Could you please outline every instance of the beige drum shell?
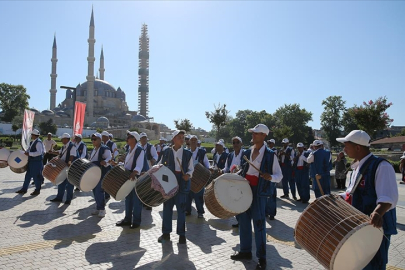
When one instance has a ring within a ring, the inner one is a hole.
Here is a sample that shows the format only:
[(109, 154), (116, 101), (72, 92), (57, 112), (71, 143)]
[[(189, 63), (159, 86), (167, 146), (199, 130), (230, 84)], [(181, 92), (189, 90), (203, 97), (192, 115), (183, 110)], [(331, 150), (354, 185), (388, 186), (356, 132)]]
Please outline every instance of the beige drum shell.
[(66, 163), (61, 159), (57, 157), (55, 157), (49, 161), (44, 167), (43, 172), (43, 177), (47, 179), (53, 183), (54, 185), (58, 185), (62, 183), (67, 177), (67, 171), (68, 167)]
[(67, 172), (67, 177), (69, 182), (83, 191), (86, 192), (93, 190), (97, 185), (100, 180), (101, 176), (101, 168), (86, 159), (76, 159), (69, 168)]
[(11, 170), (16, 173), (23, 173), (27, 171), (28, 160), (28, 156), (26, 156), (24, 151), (20, 150), (16, 150), (11, 153), (8, 158), (8, 164)]
[(204, 201), (209, 211), (218, 218), (226, 219), (246, 211), (251, 205), (253, 198), (252, 190), (247, 180), (236, 174), (224, 174), (212, 181), (212, 184), (207, 187), (204, 194)]
[(195, 165), (194, 169), (193, 176), (191, 179), (191, 186), (190, 188), (192, 192), (197, 193), (201, 191), (206, 185), (208, 182), (211, 175), (210, 170), (200, 163), (199, 163)]
[(106, 173), (106, 174), (102, 180), (102, 188), (116, 200), (119, 201), (123, 200), (135, 187), (135, 180), (129, 180), (130, 178), (131, 172), (126, 170), (123, 166), (116, 166)]
[(10, 151), (6, 148), (1, 148), (0, 151), (0, 168), (4, 168), (8, 167), (8, 158), (10, 155)]
[(295, 231), (295, 239), (297, 243), (317, 260), (321, 264), (327, 269), (363, 269), (375, 255), (379, 248), (382, 240), (383, 234), (380, 230), (369, 224), (370, 218), (352, 206), (342, 199), (331, 195), (326, 195), (318, 198), (313, 202), (304, 210), (296, 224)]

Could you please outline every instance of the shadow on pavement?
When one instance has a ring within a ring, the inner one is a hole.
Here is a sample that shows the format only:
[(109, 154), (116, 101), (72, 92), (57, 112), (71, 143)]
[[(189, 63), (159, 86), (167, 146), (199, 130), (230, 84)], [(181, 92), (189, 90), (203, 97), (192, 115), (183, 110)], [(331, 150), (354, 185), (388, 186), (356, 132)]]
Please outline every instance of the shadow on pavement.
[(25, 213), (21, 216), (18, 218), (22, 221), (27, 221), (26, 223), (17, 225), (23, 228), (25, 228), (30, 227), (36, 225), (43, 225), (62, 217), (66, 215), (63, 211), (57, 210), (59, 209), (57, 204), (53, 203), (54, 204), (49, 204), (48, 208), (44, 210), (36, 210), (30, 211)]
[[(206, 223), (208, 222), (203, 222), (205, 220), (202, 220), (202, 222), (198, 224), (196, 224), (193, 226), (188, 226), (187, 229), (186, 238), (200, 248), (204, 253), (209, 254), (212, 252), (212, 246), (219, 245), (226, 242), (224, 239), (217, 236), (217, 231), (215, 228), (214, 230), (210, 228), (209, 224)], [(206, 239), (210, 239), (209, 242), (204, 240)]]

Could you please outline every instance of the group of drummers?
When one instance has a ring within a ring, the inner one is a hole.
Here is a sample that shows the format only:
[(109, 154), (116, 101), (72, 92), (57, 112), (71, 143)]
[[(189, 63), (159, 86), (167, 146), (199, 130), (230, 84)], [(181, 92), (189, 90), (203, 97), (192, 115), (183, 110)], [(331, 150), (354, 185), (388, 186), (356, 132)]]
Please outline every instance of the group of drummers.
[[(195, 201), (198, 218), (203, 218), (205, 188), (214, 184), (216, 178), (226, 174), (235, 174), (241, 176), (250, 188), (252, 196), (246, 211), (235, 214), (238, 222), (234, 227), (239, 227), (240, 251), (230, 256), (231, 260), (250, 260), (252, 256), (252, 220), (258, 261), (256, 269), (266, 269), (266, 216), (273, 220), (276, 213), (276, 184), (282, 181), (284, 194), (280, 198), (289, 198), (290, 190), (294, 200), (308, 203), (310, 196), (310, 178), (317, 198), (330, 193), (330, 169), (331, 157), (330, 152), (324, 149), (321, 141), (316, 140), (307, 151), (302, 143), (297, 143), (297, 151), (291, 147), (287, 138), (282, 139), (282, 149), (275, 149), (275, 139), (266, 140), (270, 130), (263, 123), (247, 130), (252, 134), (251, 146), (244, 150), (242, 140), (238, 135), (232, 138), (233, 151), (229, 152), (223, 140), (216, 142), (213, 151), (213, 160), (211, 166), (206, 153), (196, 135), (188, 135), (182, 130), (173, 131), (171, 144), (167, 144), (165, 139), (161, 138), (159, 144), (151, 145), (145, 133), (138, 134), (134, 131), (127, 131), (125, 154), (120, 157), (116, 144), (112, 140), (113, 136), (105, 131), (91, 135), (93, 149), (89, 154), (80, 134), (74, 134), (74, 142), (67, 132), (60, 137), (63, 145), (59, 151), (52, 150), (55, 144), (50, 133), (44, 142), (40, 141), (38, 130), (32, 130), (29, 148), (23, 153), (29, 158), (23, 186), (17, 193), (23, 194), (27, 192), (30, 180), (34, 179), (35, 189), (30, 195), (40, 195), (44, 166), (48, 166), (53, 160), (62, 160), (68, 168), (68, 177), (59, 180), (57, 196), (50, 201), (61, 203), (66, 192), (65, 204), (70, 204), (73, 197), (74, 185), (84, 191), (88, 191), (80, 181), (70, 181), (69, 174), (74, 164), (81, 160), (81, 166), (86, 168), (78, 173), (83, 175), (90, 165), (99, 167), (101, 172), (91, 188), (96, 202), (96, 209), (92, 214), (103, 218), (106, 214), (105, 207), (109, 194), (104, 191), (106, 175), (114, 168), (120, 166), (127, 174), (126, 179), (134, 183), (132, 188), (125, 195), (125, 217), (115, 225), (137, 228), (141, 225), (142, 208), (157, 205), (149, 202), (149, 198), (157, 196), (155, 191), (160, 190), (159, 199), (152, 199), (163, 203), (162, 235), (158, 239), (159, 244), (169, 240), (172, 229), (172, 218), (174, 204), (177, 211), (177, 225), (176, 232), (179, 236), (179, 244), (186, 244), (186, 216), (192, 213), (191, 203)], [(342, 198), (362, 212), (371, 217), (370, 223), (374, 226), (383, 229), (385, 236), (377, 253), (365, 269), (384, 269), (388, 261), (388, 251), (390, 235), (397, 233), (395, 207), (398, 200), (398, 192), (395, 179), (395, 173), (387, 166), (388, 162), (369, 153), (369, 136), (363, 131), (356, 130), (337, 141), (345, 144), (345, 152), (357, 161), (352, 167), (353, 171), (347, 192), (341, 194)], [(201, 178), (197, 165), (209, 171), (209, 179), (199, 188), (191, 188), (196, 179)], [(171, 181), (175, 182), (175, 188), (169, 185)], [(151, 186), (157, 186), (156, 190), (149, 190)], [(296, 186), (300, 197), (296, 198)], [(111, 195), (118, 197), (119, 191)]]

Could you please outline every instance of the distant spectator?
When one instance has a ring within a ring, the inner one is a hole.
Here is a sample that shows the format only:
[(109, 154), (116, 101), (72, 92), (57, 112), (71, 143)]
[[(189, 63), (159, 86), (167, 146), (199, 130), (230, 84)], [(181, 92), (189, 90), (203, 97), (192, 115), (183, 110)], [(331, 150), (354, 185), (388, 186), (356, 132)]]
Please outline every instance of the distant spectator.
[(399, 167), (400, 172), (402, 175), (402, 181), (399, 183), (404, 184), (405, 184), (405, 152), (403, 152), (403, 154), (400, 158), (401, 161)]
[(334, 162), (335, 170), (335, 178), (337, 183), (337, 187), (335, 188), (342, 189), (346, 189), (346, 175), (347, 171), (346, 170), (346, 166), (347, 160), (346, 160), (344, 152), (340, 152)]

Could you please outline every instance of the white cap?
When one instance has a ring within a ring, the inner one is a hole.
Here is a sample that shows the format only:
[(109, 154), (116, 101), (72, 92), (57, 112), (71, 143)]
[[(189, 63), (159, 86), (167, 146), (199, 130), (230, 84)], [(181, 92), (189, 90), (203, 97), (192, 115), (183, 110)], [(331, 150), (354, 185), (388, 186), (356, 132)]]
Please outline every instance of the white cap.
[(235, 139), (240, 141), (240, 143), (242, 143), (242, 139), (238, 136), (236, 136), (232, 138), (232, 141), (235, 140)]
[(127, 133), (127, 137), (129, 135), (134, 136), (137, 141), (139, 141), (140, 137), (140, 135), (135, 131), (131, 131)]
[(405, 151), (404, 151), (402, 157), (401, 155), (400, 159), (405, 159)]
[(166, 141), (166, 138), (162, 137), (158, 140), (162, 141)]
[(314, 140), (312, 144), (314, 146), (318, 146), (323, 144), (322, 141), (318, 140)]
[(303, 143), (300, 142), (297, 144), (297, 148), (303, 148), (304, 147)]
[(172, 138), (173, 138), (179, 134), (180, 133), (186, 134), (184, 133), (187, 133), (183, 130), (175, 130), (172, 134)]
[(269, 142), (273, 143), (274, 145), (275, 143), (275, 139), (270, 139)]
[(223, 145), (221, 146), (225, 147), (225, 145), (223, 141), (219, 140), (220, 141), (216, 142), (216, 146), (218, 144), (219, 145)]
[(282, 138), (282, 143), (289, 143), (289, 139), (288, 138), (284, 138), (283, 140)]
[(189, 138), (190, 140), (194, 138), (198, 140), (198, 137), (195, 135), (189, 135)]
[(266, 133), (264, 134), (268, 135), (269, 131), (268, 127), (266, 125), (262, 124), (258, 124), (253, 128), (248, 129), (249, 132), (254, 133)]
[(82, 139), (82, 135), (80, 134), (74, 134), (76, 135), (74, 136)]
[(102, 131), (101, 136), (107, 136), (108, 138), (109, 134), (107, 131), (106, 131)]
[(185, 134), (185, 139), (190, 139), (191, 137), (190, 133), (189, 135), (188, 133), (186, 136)]
[(66, 138), (70, 139), (71, 135), (70, 137), (70, 134), (66, 133), (64, 133), (58, 138), (62, 139)]
[(222, 139), (220, 139), (218, 140), (224, 143), (224, 140)]
[(199, 140), (196, 142), (199, 144), (201, 144), (201, 141)]
[(51, 131), (50, 133), (49, 131), (47, 135), (52, 135)]
[(97, 133), (93, 133), (92, 136), (93, 138), (93, 136), (97, 137), (101, 139), (102, 135), (101, 134), (96, 132)]
[(147, 137), (147, 134), (144, 132), (143, 132), (139, 134), (140, 136), (140, 138)]
[(40, 134), (38, 130), (37, 129), (33, 129), (31, 133), (31, 135), (35, 135), (39, 136)]
[(347, 142), (351, 142), (359, 145), (366, 146), (370, 146), (370, 137), (365, 131), (359, 130), (352, 130), (347, 136), (343, 138), (336, 138), (336, 141), (343, 143)]
[(113, 138), (113, 134), (111, 133), (109, 133), (109, 137)]

